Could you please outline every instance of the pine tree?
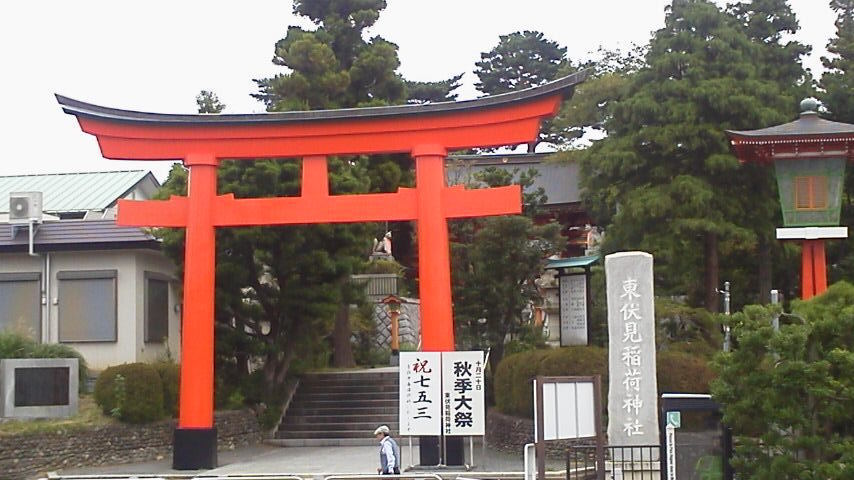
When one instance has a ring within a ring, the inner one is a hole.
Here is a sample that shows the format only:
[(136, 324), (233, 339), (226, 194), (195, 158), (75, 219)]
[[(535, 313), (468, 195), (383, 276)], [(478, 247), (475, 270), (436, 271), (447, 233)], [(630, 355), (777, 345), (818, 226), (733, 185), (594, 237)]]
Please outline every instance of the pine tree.
[(205, 90), (201, 90), (196, 99), (199, 113), (208, 113), (213, 114), (220, 113), (225, 109), (226, 105), (222, 103), (214, 92)]
[[(794, 301), (792, 314), (780, 313), (779, 306), (750, 306), (730, 317), (727, 322), (732, 326), (733, 351), (718, 354), (713, 363), (718, 378), (711, 383), (712, 395), (722, 406), (724, 423), (733, 429), (735, 452), (732, 463), (738, 478), (761, 479), (848, 479), (854, 476), (854, 399), (854, 316), (854, 286), (841, 282), (830, 287), (825, 294), (804, 302)], [(779, 331), (772, 327), (774, 317), (779, 317)]]
[(453, 101), (457, 99), (457, 94), (450, 93), (461, 86), (461, 80), (464, 74), (460, 74), (444, 80), (432, 82), (410, 81), (405, 81), (408, 103), (417, 104), (442, 102)]
[[(567, 74), (572, 72), (566, 70), (566, 48), (546, 38), (543, 33), (536, 31), (523, 31), (499, 36), (499, 42), (492, 50), (481, 54), (481, 61), (477, 62), (475, 73), (479, 79), (476, 88), (485, 94), (493, 95), (535, 87), (556, 79), (561, 71)], [(566, 133), (554, 127), (552, 121), (544, 121), (539, 138), (528, 146), (528, 153), (534, 153), (537, 144), (545, 142), (557, 145), (566, 142)]]
[[(262, 386), (245, 390), (248, 400), (277, 401), (276, 393), (295, 364), (299, 369), (325, 364), (331, 342), (337, 365), (352, 365), (349, 319), (340, 312), (364, 296), (348, 280), (365, 262), (375, 227), (368, 224), (329, 225), (260, 227), (219, 229), (217, 233), (216, 323), (217, 329), (217, 368), (221, 379)], [(273, 63), (288, 69), (286, 73), (256, 80), (259, 91), (254, 97), (264, 102), (269, 111), (328, 109), (392, 104), (405, 102), (405, 83), (395, 71), (399, 64), (396, 46), (379, 37), (363, 40), (363, 30), (374, 24), (386, 2), (378, 0), (296, 0), (293, 11), (312, 20), (317, 28), (311, 31), (292, 26), (275, 46)], [(300, 193), (301, 163), (293, 159), (223, 160), (218, 172), (218, 192), (234, 194), (237, 198), (294, 196)], [(406, 167), (408, 159), (388, 157), (328, 158), (330, 195), (393, 190), (410, 175)], [(179, 167), (166, 183), (166, 191), (186, 190), (186, 174)], [(250, 357), (262, 360), (259, 372), (248, 378)], [(206, 109), (214, 96), (201, 96)]]

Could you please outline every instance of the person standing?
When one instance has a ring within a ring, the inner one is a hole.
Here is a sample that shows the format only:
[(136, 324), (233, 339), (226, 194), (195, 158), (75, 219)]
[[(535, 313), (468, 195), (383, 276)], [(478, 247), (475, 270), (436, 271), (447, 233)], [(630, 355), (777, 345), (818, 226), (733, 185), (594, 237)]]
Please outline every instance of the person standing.
[(395, 474), (400, 474), (401, 459), (400, 450), (398, 444), (390, 435), (389, 427), (385, 425), (381, 425), (374, 431), (374, 435), (380, 442), (380, 466), (377, 470), (378, 473), (386, 475)]

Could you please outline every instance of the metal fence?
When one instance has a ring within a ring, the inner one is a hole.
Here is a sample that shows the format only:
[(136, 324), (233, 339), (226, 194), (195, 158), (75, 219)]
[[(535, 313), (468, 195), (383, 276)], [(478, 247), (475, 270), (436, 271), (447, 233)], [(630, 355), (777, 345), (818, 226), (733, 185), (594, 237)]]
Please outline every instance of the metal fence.
[(597, 470), (596, 447), (591, 445), (568, 447), (566, 455), (566, 480), (597, 479), (617, 479), (650, 480), (660, 478), (660, 445), (634, 445), (630, 446), (610, 445), (605, 447), (605, 471), (602, 476)]

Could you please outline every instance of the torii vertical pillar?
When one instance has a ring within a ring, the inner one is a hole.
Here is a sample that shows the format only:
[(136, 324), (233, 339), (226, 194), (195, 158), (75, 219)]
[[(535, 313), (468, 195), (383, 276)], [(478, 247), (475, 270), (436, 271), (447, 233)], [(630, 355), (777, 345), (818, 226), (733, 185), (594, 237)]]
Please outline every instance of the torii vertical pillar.
[[(187, 196), (161, 201), (119, 201), (117, 223), (124, 225), (186, 228), (183, 325), (179, 423), (174, 436), (173, 467), (179, 470), (216, 467), (216, 431), (213, 420), (215, 229), (223, 227), (416, 220), (417, 224), (422, 322), (422, 349), (434, 351), (454, 350), (447, 219), (521, 213), (521, 192), (518, 186), (470, 190), (445, 186), (444, 161), (447, 150), (528, 143), (538, 136), (540, 121), (556, 114), (562, 99), (590, 74), (586, 70), (533, 89), (470, 101), (343, 110), (240, 115), (171, 115), (128, 111), (102, 107), (57, 96), (65, 112), (76, 116), (83, 131), (96, 136), (104, 158), (143, 160), (181, 159), (191, 172)], [(326, 156), (411, 153), (416, 162), (416, 188), (400, 188), (397, 193), (329, 195)], [(303, 158), (302, 191), (299, 197), (235, 199), (232, 194), (216, 195), (216, 171), (220, 159), (250, 160), (259, 158)]]
[(174, 435), (173, 469), (186, 470), (217, 464), (216, 427), (212, 424), (214, 399), (212, 387), (214, 380), (214, 324), (209, 320), (214, 318), (215, 266), (215, 232), (212, 206), (216, 197), (217, 159), (212, 154), (194, 155), (187, 156), (184, 163), (189, 169), (188, 195), (189, 199), (185, 247), (185, 272), (183, 284), (184, 298), (184, 315), (182, 337), (182, 365), (188, 364), (193, 374), (180, 376), (179, 423)]
[(419, 264), (419, 292), (421, 301), (422, 349), (426, 351), (454, 351), (454, 337), (452, 317), (450, 273), (450, 260), (447, 223), (442, 204), (442, 191), (445, 187), (445, 172), (444, 161), (446, 154), (444, 147), (435, 146), (417, 147), (413, 152), (416, 163), (417, 202), (419, 214), (417, 229)]

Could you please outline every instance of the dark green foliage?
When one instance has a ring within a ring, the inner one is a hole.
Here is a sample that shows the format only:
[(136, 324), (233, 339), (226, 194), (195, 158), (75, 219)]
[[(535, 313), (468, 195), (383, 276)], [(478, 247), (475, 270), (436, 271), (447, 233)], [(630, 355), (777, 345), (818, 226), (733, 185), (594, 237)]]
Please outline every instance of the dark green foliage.
[(709, 393), (710, 383), (715, 377), (714, 373), (705, 357), (679, 351), (667, 350), (656, 352), (657, 386), (659, 394), (666, 393)]
[[(362, 293), (349, 280), (350, 275), (360, 270), (369, 252), (372, 234), (377, 228), (366, 224), (346, 224), (219, 229), (217, 233), (216, 324), (216, 345), (217, 405), (226, 405), (233, 399), (238, 385), (246, 402), (274, 404), (290, 373), (327, 365), (333, 353), (336, 366), (352, 366), (350, 321), (339, 312), (348, 305), (359, 303)], [(379, 0), (324, 0), (294, 2), (294, 13), (310, 18), (317, 28), (310, 30), (292, 26), (274, 48), (273, 64), (283, 67), (283, 73), (256, 81), (259, 92), (252, 96), (264, 102), (269, 111), (328, 109), (396, 104), (406, 101), (404, 81), (395, 71), (399, 65), (397, 46), (379, 37), (366, 38), (364, 30), (375, 23), (386, 2)], [(218, 191), (242, 198), (294, 196), (300, 194), (301, 163), (291, 159), (224, 161), (218, 170)], [(404, 155), (328, 159), (330, 194), (395, 191), (399, 185), (412, 181), (411, 160)], [(183, 262), (183, 231), (164, 231), (165, 249), (180, 267)], [(407, 259), (409, 225), (383, 226), (394, 233), (396, 259)], [(188, 174), (178, 166), (171, 173), (162, 193), (185, 194)], [(215, 102), (201, 102), (204, 111), (218, 111)], [(250, 376), (250, 363), (259, 362), (261, 368)]]
[(455, 101), (458, 95), (450, 93), (460, 87), (463, 74), (459, 74), (448, 79), (440, 81), (431, 82), (409, 81), (405, 81), (406, 91), (407, 103), (417, 104)]
[(656, 292), (688, 296), (689, 303), (717, 311), (721, 267), (740, 269), (742, 263), (757, 258), (758, 235), (770, 235), (778, 206), (770, 173), (758, 166), (740, 165), (729, 151), (725, 129), (755, 129), (790, 120), (797, 102), (792, 91), (781, 88), (779, 79), (768, 79), (764, 70), (757, 65), (756, 58), (762, 58), (765, 46), (753, 41), (740, 23), (710, 2), (695, 0), (675, 0), (668, 10), (664, 27), (653, 35), (645, 66), (632, 76), (629, 87), (605, 117), (608, 136), (580, 155), (586, 202), (600, 225), (606, 225), (604, 252), (640, 249), (654, 254), (656, 261)]
[[(836, 37), (831, 39), (827, 47), (830, 55), (821, 59), (826, 70), (822, 76), (820, 84), (824, 90), (819, 96), (827, 110), (825, 117), (836, 122), (854, 123), (854, 48), (854, 0), (831, 0), (830, 5), (836, 14)], [(854, 238), (849, 236), (846, 240), (827, 242), (828, 272), (829, 282), (844, 280), (854, 283)], [(854, 225), (854, 169), (849, 165), (846, 170), (845, 185), (842, 201), (841, 225)]]
[(793, 313), (781, 315), (779, 333), (772, 328), (772, 317), (780, 312), (778, 307), (751, 306), (731, 316), (733, 351), (717, 355), (714, 365), (719, 377), (712, 385), (712, 394), (723, 406), (725, 423), (731, 426), (736, 437), (736, 451), (733, 463), (742, 478), (759, 479), (786, 478), (811, 479), (848, 479), (854, 476), (854, 393), (854, 285), (841, 282), (831, 286), (826, 293), (810, 300), (793, 302)]
[(159, 376), (162, 384), (163, 396), (163, 408), (166, 415), (174, 417), (178, 416), (180, 377), (181, 372), (180, 365), (173, 362), (161, 361), (152, 364)]
[[(452, 259), (452, 288), (455, 320), (455, 332), (459, 349), (491, 349), (490, 364), (494, 369), (503, 356), (507, 336), (517, 340), (524, 336), (523, 343), (533, 345), (542, 344), (541, 333), (531, 330), (528, 319), (523, 318), (523, 309), (543, 303), (535, 282), (541, 273), (546, 259), (560, 249), (559, 225), (552, 223), (537, 226), (529, 216), (502, 216), (490, 218), (450, 222), (450, 230)], [(472, 179), (471, 187), (488, 186), (492, 187), (519, 183), (523, 189), (523, 211), (531, 216), (545, 200), (542, 190), (531, 191), (536, 170), (509, 172), (496, 169), (485, 169)]]
[(821, 94), (821, 98), (829, 112), (828, 117), (832, 120), (849, 123), (854, 123), (854, 97), (851, 93), (854, 88), (854, 0), (830, 0), (830, 6), (838, 16), (835, 23), (836, 29), (836, 37), (831, 39), (827, 46), (830, 56), (822, 58), (822, 64), (828, 70), (821, 76), (821, 85), (825, 91)]
[(164, 418), (164, 394), (163, 383), (157, 369), (153, 365), (141, 363), (133, 363), (110, 367), (104, 370), (98, 377), (95, 387), (95, 400), (105, 414), (114, 416), (125, 423), (145, 423)]
[(479, 80), (475, 87), (480, 91), (491, 95), (521, 90), (541, 85), (555, 79), (560, 68), (565, 59), (566, 48), (546, 38), (543, 33), (535, 31), (516, 32), (499, 36), (499, 42), (491, 51), (481, 54), (481, 61), (477, 62), (475, 72)]
[(656, 298), (655, 302), (656, 332), (656, 342), (658, 350), (670, 350), (681, 351), (709, 358), (721, 349), (722, 337), (720, 323), (716, 315), (703, 308), (694, 308), (671, 300)]
[(196, 101), (199, 113), (205, 113), (216, 114), (220, 113), (225, 109), (226, 105), (221, 103), (215, 93), (207, 90), (203, 90), (196, 96)]
[[(608, 350), (602, 347), (590, 346), (581, 346), (527, 351), (506, 357), (495, 370), (494, 379), (494, 387), (496, 406), (501, 412), (522, 417), (533, 417), (532, 379), (538, 375), (547, 376), (580, 376), (601, 375), (603, 392), (602, 390), (603, 408), (606, 408), (608, 383)], [(658, 392), (705, 393), (709, 391), (709, 382), (714, 376), (705, 359), (681, 352), (661, 351), (656, 354)]]
[[(543, 33), (535, 31), (523, 31), (500, 36), (498, 44), (490, 51), (481, 54), (481, 61), (477, 62), (475, 73), (479, 79), (476, 88), (485, 94), (493, 95), (535, 87), (556, 79), (560, 73), (569, 74), (573, 69), (568, 66), (565, 58), (566, 48), (546, 38)], [(528, 151), (533, 153), (538, 142), (545, 142), (557, 145), (564, 143), (567, 138), (567, 132), (553, 126), (549, 119), (544, 124), (538, 139), (530, 145)]]
[(35, 358), (78, 358), (78, 389), (81, 393), (85, 391), (85, 385), (88, 378), (88, 367), (86, 362), (82, 355), (71, 347), (66, 345), (58, 344), (41, 344), (30, 338), (16, 333), (0, 332), (0, 359), (7, 358), (12, 359)]

